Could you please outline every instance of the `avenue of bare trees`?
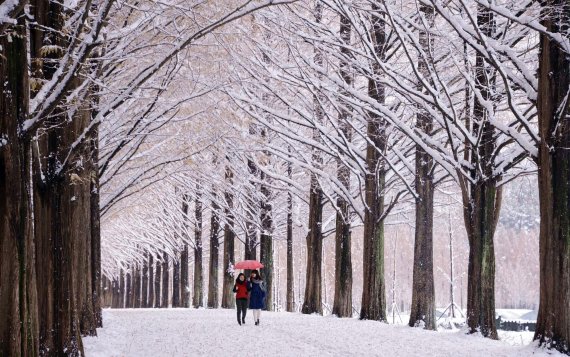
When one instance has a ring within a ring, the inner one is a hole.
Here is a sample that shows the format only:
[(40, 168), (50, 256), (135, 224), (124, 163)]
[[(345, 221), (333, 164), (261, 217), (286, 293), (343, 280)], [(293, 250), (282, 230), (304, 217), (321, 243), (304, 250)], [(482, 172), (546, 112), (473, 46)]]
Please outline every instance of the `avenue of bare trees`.
[[(233, 308), (233, 263), (246, 259), (259, 259), (267, 286), (266, 308), (350, 317), (386, 322), (395, 302), (397, 258), (409, 253), (403, 268), (410, 277), (406, 302), (410, 327), (437, 329), (436, 307), (452, 299), (465, 272), (465, 318), (468, 332), (497, 340), (496, 304), (536, 303), (539, 309), (535, 337), (540, 346), (570, 354), (570, 5), (567, 0), (521, 1), (475, 0), (269, 0), (162, 2), (113, 0), (65, 2), (46, 0), (0, 0), (0, 280), (0, 355), (21, 356), (83, 355), (82, 336), (95, 335), (103, 323), (101, 308)], [(505, 285), (526, 279), (520, 275), (504, 283), (506, 269), (529, 269), (534, 256), (540, 276), (513, 298)], [(534, 232), (534, 240), (519, 232)], [(537, 292), (523, 298), (522, 291)]]

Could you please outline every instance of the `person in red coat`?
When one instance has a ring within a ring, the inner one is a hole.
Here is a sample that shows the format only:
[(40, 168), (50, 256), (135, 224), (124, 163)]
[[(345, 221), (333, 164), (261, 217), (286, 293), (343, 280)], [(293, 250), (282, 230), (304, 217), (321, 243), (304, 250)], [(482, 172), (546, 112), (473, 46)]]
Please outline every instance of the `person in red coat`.
[(240, 273), (237, 278), (234, 286), (233, 291), (236, 295), (237, 319), (239, 325), (245, 324), (245, 319), (247, 311), (249, 293), (251, 289), (251, 282), (247, 281), (245, 275), (242, 273)]

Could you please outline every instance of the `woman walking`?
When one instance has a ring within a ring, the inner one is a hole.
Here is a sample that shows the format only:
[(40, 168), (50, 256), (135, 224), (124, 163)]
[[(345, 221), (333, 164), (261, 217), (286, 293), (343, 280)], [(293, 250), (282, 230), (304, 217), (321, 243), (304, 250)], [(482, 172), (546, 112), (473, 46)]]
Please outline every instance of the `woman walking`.
[(250, 279), (251, 289), (249, 307), (253, 311), (255, 326), (260, 324), (259, 320), (262, 307), (264, 309), (265, 302), (264, 300), (266, 295), (265, 288), (265, 284), (257, 270), (253, 270), (250, 275)]
[(247, 281), (245, 275), (242, 273), (240, 273), (237, 278), (234, 286), (233, 291), (236, 295), (237, 319), (239, 325), (245, 324), (245, 319), (247, 311), (248, 294), (251, 289), (251, 283)]

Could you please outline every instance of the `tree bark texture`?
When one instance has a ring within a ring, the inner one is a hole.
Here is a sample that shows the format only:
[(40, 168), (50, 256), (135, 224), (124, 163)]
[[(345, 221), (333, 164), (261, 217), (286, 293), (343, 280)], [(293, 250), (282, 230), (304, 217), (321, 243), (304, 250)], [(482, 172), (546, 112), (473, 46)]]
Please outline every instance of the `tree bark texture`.
[[(381, 321), (386, 321), (386, 304), (384, 270), (384, 196), (386, 171), (384, 162), (379, 152), (385, 152), (387, 147), (386, 128), (386, 122), (374, 113), (368, 113), (367, 134), (371, 142), (367, 145), (366, 160), (368, 171), (365, 178), (365, 198), (366, 206), (364, 222), (363, 263), (363, 288), (360, 318)], [(381, 59), (385, 58), (386, 43), (385, 22), (378, 12), (379, 10), (374, 4), (372, 18), (372, 37), (376, 56)], [(369, 78), (368, 87), (369, 96), (380, 103), (385, 102), (385, 87), (375, 78)], [(373, 63), (373, 73), (376, 77), (381, 75), (380, 69)]]
[[(541, 345), (556, 349), (561, 352), (570, 355), (570, 150), (570, 102), (568, 97), (570, 92), (570, 58), (568, 53), (563, 51), (560, 44), (541, 33), (538, 78), (539, 87), (538, 100), (538, 109), (539, 131), (541, 142), (539, 148), (539, 182), (540, 214), (541, 218), (539, 250), (540, 264), (540, 301), (535, 338)], [(549, 32), (562, 34), (567, 42), (569, 37), (570, 9), (569, 1), (559, 0), (544, 1), (545, 10), (541, 22)], [(547, 10), (547, 5), (557, 11)]]
[[(349, 204), (342, 195), (339, 195), (336, 203), (337, 207), (335, 239), (335, 292), (332, 313), (339, 317), (352, 317), (352, 272), (350, 208)], [(341, 140), (351, 141), (352, 133), (348, 121), (350, 117), (350, 113), (345, 103), (340, 102), (341, 107), (338, 120), (341, 133), (344, 138)], [(337, 178), (347, 192), (350, 192), (350, 170), (339, 157), (337, 160)], [(349, 19), (342, 14), (340, 17), (340, 36), (343, 42), (346, 46), (350, 46), (351, 30), (351, 24)], [(352, 80), (349, 65), (344, 57), (339, 64), (340, 70), (340, 75), (347, 86), (351, 86)], [(349, 50), (343, 46), (340, 50), (344, 56), (349, 56)], [(345, 95), (348, 93), (341, 93)]]
[(162, 284), (161, 299), (162, 297), (161, 303), (161, 307), (165, 308), (169, 308), (169, 257), (166, 251), (164, 250), (162, 260), (162, 278), (161, 280)]
[[(436, 330), (435, 307), (435, 295), (433, 265), (433, 237), (434, 181), (433, 173), (434, 169), (434, 160), (420, 145), (416, 145), (415, 162), (415, 169), (416, 173), (415, 188), (417, 196), (415, 204), (415, 231), (411, 311), (410, 315), (409, 326), (414, 327), (420, 326), (429, 330)], [(429, 66), (433, 63), (432, 59), (433, 47), (433, 41), (427, 31), (422, 28), (419, 34), (419, 43), (425, 56), (421, 54), (418, 59), (418, 70), (424, 80), (431, 84)], [(433, 128), (433, 118), (426, 112), (419, 109), (415, 128), (431, 137)], [(434, 8), (423, 3), (420, 7), (420, 12), (427, 26), (432, 27), (434, 23)], [(424, 87), (420, 84), (420, 90)]]
[(34, 256), (35, 251), (31, 221), (31, 207), (29, 166), (31, 161), (31, 151), (28, 140), (20, 136), (18, 131), (28, 112), (29, 88), (27, 69), (23, 64), (27, 61), (27, 41), (24, 23), (24, 16), (20, 16), (17, 25), (8, 27), (10, 39), (7, 32), (0, 34), (0, 83), (2, 90), (9, 91), (10, 95), (2, 95), (0, 102), (0, 131), (5, 137), (6, 142), (0, 149), (0, 314), (0, 355), (14, 356), (39, 354), (39, 337), (37, 293)]
[[(224, 195), (225, 196), (226, 206), (225, 210), (226, 222), (224, 228), (224, 240), (223, 263), (223, 278), (222, 299), (221, 308), (235, 308), (235, 300), (233, 294), (234, 276), (228, 272), (230, 264), (235, 264), (235, 260), (234, 256), (235, 252), (235, 248), (234, 217), (232, 212), (233, 206), (233, 195), (227, 190)], [(233, 174), (230, 168), (226, 167), (225, 179), (230, 188), (233, 181)]]
[[(219, 305), (218, 279), (219, 263), (219, 232), (220, 230), (219, 213), (220, 208), (214, 199), (212, 205), (210, 237), (210, 256), (209, 273), (208, 296), (208, 302), (207, 304), (209, 308), (217, 308)], [(215, 192), (212, 196), (216, 197)]]
[[(493, 159), (496, 148), (496, 136), (494, 127), (489, 123), (486, 103), (482, 103), (478, 96), (475, 96), (473, 111), (474, 119), (472, 125), (473, 132), (481, 135), (480, 143), (476, 146), (471, 148), (471, 162), (474, 169), (472, 175), (475, 179), (475, 183), (468, 183), (465, 178), (460, 185), (462, 189), (465, 222), (469, 244), (467, 314), (467, 324), (471, 333), (480, 332), (483, 336), (493, 339), (498, 339), (495, 318), (495, 301), (494, 292), (495, 262), (493, 237), (498, 222), (502, 195), (502, 188), (497, 186), (498, 178), (494, 173)], [(495, 84), (495, 70), (485, 60), (481, 54), (476, 53), (475, 86), (483, 101), (491, 101), (492, 91)], [(485, 36), (493, 37), (495, 29), (494, 14), (482, 6), (478, 6), (477, 24)]]
[(196, 308), (202, 307), (204, 299), (203, 293), (204, 289), (203, 284), (203, 254), (202, 231), (202, 212), (201, 189), (198, 183), (197, 187), (195, 207), (195, 237), (194, 260), (193, 298), (192, 306)]
[[(309, 204), (309, 231), (306, 238), (307, 260), (307, 267), (305, 293), (302, 309), (302, 313), (307, 314), (318, 313), (322, 315), (322, 238), (323, 192), (317, 177), (314, 173), (311, 173), (310, 183)], [(313, 108), (315, 119), (318, 123), (322, 123), (324, 115), (323, 109), (320, 103), (322, 103), (322, 94), (315, 94), (313, 100)], [(314, 10), (315, 22), (320, 23), (322, 19), (323, 6), (321, 2), (317, 2)], [(321, 154), (317, 150), (313, 150), (313, 155), (312, 159), (313, 163), (316, 167), (322, 167), (323, 161)], [(323, 65), (323, 57), (320, 50), (315, 49), (314, 60), (317, 65)], [(313, 129), (313, 139), (319, 140), (319, 134), (316, 129)]]

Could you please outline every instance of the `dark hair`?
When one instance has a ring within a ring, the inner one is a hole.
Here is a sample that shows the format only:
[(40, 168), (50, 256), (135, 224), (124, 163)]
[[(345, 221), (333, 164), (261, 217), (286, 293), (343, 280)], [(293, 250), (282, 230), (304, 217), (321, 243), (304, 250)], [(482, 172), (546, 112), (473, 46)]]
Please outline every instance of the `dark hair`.
[(239, 280), (240, 276), (242, 276), (244, 277), (244, 283), (247, 279), (244, 273), (239, 273), (236, 279), (236, 283), (241, 283), (240, 278)]
[(250, 273), (250, 281), (252, 277), (251, 278), (251, 274), (255, 273), (256, 274), (256, 278), (259, 280), (263, 279), (261, 277), (261, 275), (258, 270), (252, 270)]

